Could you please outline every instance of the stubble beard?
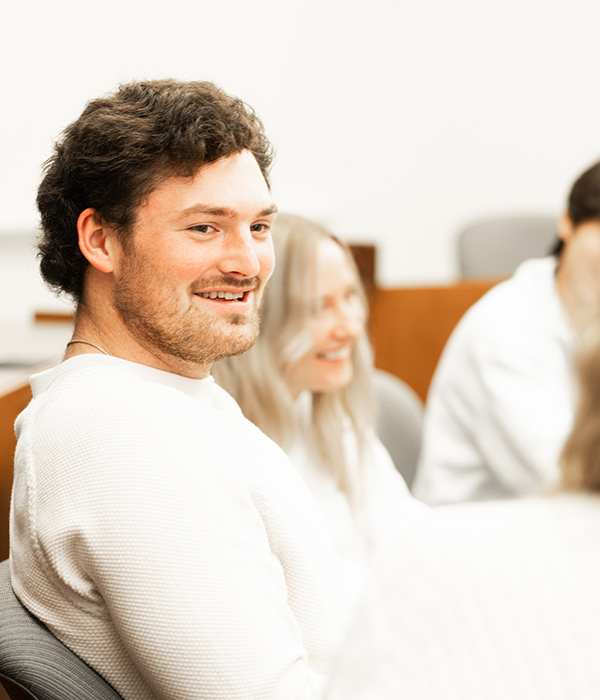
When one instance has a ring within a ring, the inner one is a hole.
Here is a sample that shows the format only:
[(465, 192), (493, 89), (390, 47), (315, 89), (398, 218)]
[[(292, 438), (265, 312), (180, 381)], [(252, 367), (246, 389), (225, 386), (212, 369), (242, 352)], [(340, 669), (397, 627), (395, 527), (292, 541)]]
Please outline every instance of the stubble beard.
[[(217, 323), (209, 317), (203, 317), (197, 308), (189, 305), (184, 314), (176, 313), (178, 303), (174, 293), (158, 304), (150, 305), (145, 301), (159, 286), (148, 283), (145, 272), (140, 273), (135, 262), (131, 261), (115, 285), (113, 299), (115, 307), (130, 332), (138, 342), (149, 350), (190, 363), (203, 365), (211, 364), (224, 357), (242, 354), (253, 346), (258, 336), (260, 321), (258, 304), (251, 314), (233, 314), (227, 317), (220, 316)], [(231, 285), (233, 281), (227, 280), (224, 284)]]

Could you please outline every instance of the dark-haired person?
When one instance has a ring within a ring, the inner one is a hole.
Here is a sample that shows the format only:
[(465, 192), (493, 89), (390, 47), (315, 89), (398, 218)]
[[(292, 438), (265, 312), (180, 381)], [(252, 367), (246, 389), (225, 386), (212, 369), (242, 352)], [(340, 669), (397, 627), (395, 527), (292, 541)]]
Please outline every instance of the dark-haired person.
[(126, 85), (107, 98), (92, 101), (65, 132), (48, 164), (37, 198), (42, 221), (41, 268), (47, 283), (77, 300), (75, 330), (61, 365), (32, 377), (33, 401), (18, 419), (11, 533), (11, 571), (14, 590), (28, 609), (129, 700), (201, 698), (293, 699), (318, 697), (345, 612), (341, 584), (329, 535), (314, 499), (280, 448), (243, 417), (236, 403), (208, 376), (213, 360), (248, 349), (257, 337), (260, 300), (274, 265), (270, 228), (276, 213), (267, 179), (272, 150), (252, 109), (206, 82), (151, 81)]
[(572, 425), (574, 406), (572, 359), (574, 336), (578, 327), (585, 323), (589, 309), (600, 296), (600, 162), (583, 172), (573, 185), (568, 200), (568, 209), (557, 226), (562, 248), (557, 255), (525, 261), (510, 279), (492, 289), (465, 314), (450, 337), (434, 376), (427, 401), (422, 452), (413, 491), (417, 497), (432, 505), (533, 494), (553, 485), (558, 479), (558, 456)]
[(340, 649), (338, 662), (334, 666), (328, 700), (395, 700), (402, 697), (442, 700), (590, 700), (600, 697), (600, 598), (597, 593), (600, 587), (600, 321), (598, 317), (582, 334), (578, 371), (580, 399), (573, 426), (560, 459), (560, 486), (551, 493), (525, 498), (465, 504), (436, 509), (430, 517), (416, 525), (409, 536), (395, 542), (392, 555), (383, 559)]

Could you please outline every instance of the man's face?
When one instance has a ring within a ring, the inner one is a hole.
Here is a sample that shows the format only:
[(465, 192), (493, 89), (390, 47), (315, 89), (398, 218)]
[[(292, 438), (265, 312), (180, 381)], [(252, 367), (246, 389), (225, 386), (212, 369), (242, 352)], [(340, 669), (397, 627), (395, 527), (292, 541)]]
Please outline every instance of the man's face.
[(259, 325), (259, 309), (265, 286), (273, 270), (274, 260), (270, 229), (275, 211), (266, 182), (252, 154), (245, 151), (204, 166), (193, 178), (172, 177), (154, 190), (138, 210), (132, 236), (121, 249), (119, 264), (115, 267), (114, 304), (132, 337), (158, 359), (158, 365), (191, 376), (198, 373), (188, 365), (204, 365), (206, 370), (219, 358), (244, 352), (255, 342)]

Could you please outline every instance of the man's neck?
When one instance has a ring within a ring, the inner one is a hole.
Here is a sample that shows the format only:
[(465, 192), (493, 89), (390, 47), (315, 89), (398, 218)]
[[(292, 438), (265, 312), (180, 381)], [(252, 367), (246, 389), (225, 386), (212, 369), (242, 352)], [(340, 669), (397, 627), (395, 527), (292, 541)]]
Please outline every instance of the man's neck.
[(84, 303), (79, 303), (76, 313), (72, 340), (82, 341), (67, 346), (63, 361), (78, 355), (92, 353), (102, 353), (132, 362), (193, 379), (202, 379), (209, 376), (211, 365), (189, 362), (175, 356), (167, 354), (134, 337), (116, 312), (100, 313), (96, 310), (92, 310)]

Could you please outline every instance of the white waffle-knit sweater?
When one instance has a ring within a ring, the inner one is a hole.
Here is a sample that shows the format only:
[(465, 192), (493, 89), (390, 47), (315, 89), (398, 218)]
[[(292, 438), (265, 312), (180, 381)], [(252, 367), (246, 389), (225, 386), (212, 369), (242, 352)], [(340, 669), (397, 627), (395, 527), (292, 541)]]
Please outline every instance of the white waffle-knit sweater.
[(11, 572), (14, 591), (29, 610), (115, 687), (126, 700), (169, 699), (295, 699), (320, 697), (331, 651), (344, 621), (345, 603), (328, 533), (316, 503), (283, 452), (243, 417), (234, 400), (210, 379), (193, 380), (115, 358), (86, 353), (32, 378), (33, 400), (16, 422), (18, 441), (11, 521)]

